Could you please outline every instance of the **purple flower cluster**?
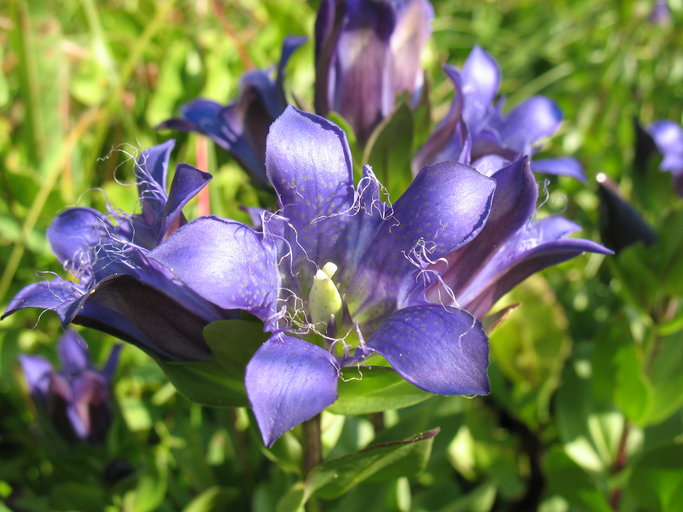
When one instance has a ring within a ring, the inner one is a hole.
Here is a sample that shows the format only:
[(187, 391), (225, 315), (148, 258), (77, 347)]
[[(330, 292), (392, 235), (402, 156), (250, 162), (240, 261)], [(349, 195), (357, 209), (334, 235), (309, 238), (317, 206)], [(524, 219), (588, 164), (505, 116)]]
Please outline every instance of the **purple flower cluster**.
[[(462, 70), (446, 65), (444, 69), (454, 88), (454, 99), (448, 114), (439, 124), (423, 147), (417, 153), (413, 161), (413, 169), (417, 172), (425, 165), (435, 162), (454, 160), (471, 165), (482, 172), (489, 173), (519, 159), (524, 155), (532, 156), (537, 150), (539, 141), (552, 135), (559, 129), (563, 116), (558, 106), (549, 98), (542, 96), (531, 97), (507, 113), (503, 113), (504, 100), (494, 104), (501, 81), (501, 70), (494, 58), (480, 47), (475, 47), (466, 60)], [(582, 168), (578, 161), (569, 157), (536, 160), (531, 163), (532, 171), (569, 176), (585, 181)]]
[(50, 362), (41, 356), (33, 355), (20, 355), (20, 362), (27, 380), (31, 394), (40, 412), (44, 413), (55, 428), (67, 441), (78, 441), (92, 443), (100, 443), (104, 441), (112, 420), (109, 392), (112, 377), (117, 365), (120, 345), (114, 347), (101, 371), (94, 368), (90, 361), (85, 339), (69, 328), (58, 342), (58, 353), (61, 364), (61, 370), (56, 371)]
[[(246, 367), (245, 388), (267, 445), (335, 401), (339, 370), (360, 364), (371, 355), (381, 356), (406, 380), (427, 391), (440, 394), (481, 394), (489, 391), (487, 337), (478, 321), (503, 294), (532, 273), (586, 251), (605, 253), (605, 248), (591, 241), (565, 238), (579, 227), (560, 217), (531, 221), (539, 191), (525, 157), (488, 176), (462, 163), (446, 162), (424, 168), (393, 206), (383, 201), (381, 185), (367, 165), (359, 182), (354, 185), (351, 158), (344, 131), (321, 117), (288, 107), (271, 127), (266, 146), (266, 173), (279, 198), (277, 213), (261, 212), (259, 229), (211, 215), (185, 224), (178, 208), (207, 181), (205, 176), (189, 166), (179, 166), (169, 196), (141, 185), (142, 216), (124, 217), (116, 225), (92, 210), (74, 208), (60, 215), (48, 230), (53, 248), (66, 267), (84, 277), (78, 285), (59, 279), (30, 285), (14, 298), (7, 313), (30, 306), (58, 311), (64, 320), (91, 325), (129, 340), (156, 356), (180, 360), (204, 360), (211, 356), (201, 337), (201, 327), (214, 320), (233, 317), (243, 310), (261, 319), (270, 335)], [(170, 144), (151, 148), (136, 164), (146, 183), (163, 183)], [(132, 225), (139, 225), (149, 244), (140, 242)], [(190, 187), (184, 172), (195, 178)]]
[[(166, 176), (172, 141), (149, 149), (135, 162), (142, 213), (130, 216), (112, 210), (106, 215), (87, 208), (72, 208), (57, 216), (47, 233), (54, 252), (75, 281), (58, 278), (27, 286), (12, 300), (6, 314), (28, 307), (55, 310), (63, 322), (92, 326), (133, 343), (161, 361), (206, 361), (214, 358), (201, 332), (208, 323), (249, 313), (261, 320), (268, 337), (246, 365), (245, 389), (265, 443), (269, 446), (284, 433), (334, 403), (342, 368), (381, 362), (421, 389), (436, 394), (488, 394), (488, 340), (480, 321), (502, 295), (533, 273), (587, 251), (605, 254), (611, 252), (592, 241), (567, 237), (581, 228), (560, 216), (534, 219), (539, 191), (532, 170), (583, 177), (579, 164), (572, 159), (530, 160), (540, 139), (554, 134), (562, 118), (557, 106), (545, 97), (533, 97), (504, 115), (501, 102), (495, 105), (501, 71), (491, 56), (476, 47), (461, 70), (445, 68), (456, 90), (452, 108), (414, 159), (415, 179), (392, 206), (369, 165), (355, 184), (351, 154), (344, 131), (324, 118), (286, 105), (281, 78), (285, 63), (302, 39), (286, 40), (275, 82), (266, 71), (254, 71), (243, 78), (238, 100), (227, 106), (197, 99), (162, 126), (205, 133), (232, 153), (259, 185), (274, 188), (279, 203), (275, 212), (250, 209), (256, 227), (212, 215), (187, 222), (180, 210), (208, 181), (210, 175), (180, 163), (167, 193)], [(323, 114), (335, 110), (347, 119), (363, 144), (402, 94), (418, 95), (422, 81), (419, 56), (430, 33), (431, 7), (425, 0), (323, 0), (316, 24), (316, 109)]]

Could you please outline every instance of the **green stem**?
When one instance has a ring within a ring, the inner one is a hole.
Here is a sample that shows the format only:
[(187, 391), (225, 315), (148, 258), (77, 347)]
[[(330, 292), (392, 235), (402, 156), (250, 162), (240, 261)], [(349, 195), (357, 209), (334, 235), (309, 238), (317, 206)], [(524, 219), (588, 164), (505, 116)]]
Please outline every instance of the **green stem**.
[(314, 467), (321, 462), (322, 458), (321, 430), (320, 423), (320, 415), (317, 415), (303, 423), (304, 449), (303, 474), (305, 478)]
[[(305, 480), (312, 469), (322, 461), (321, 422), (319, 414), (303, 423), (303, 444), (304, 448), (303, 467), (303, 479)], [(322, 512), (322, 508), (320, 502), (316, 498), (312, 498), (306, 504), (306, 512)]]

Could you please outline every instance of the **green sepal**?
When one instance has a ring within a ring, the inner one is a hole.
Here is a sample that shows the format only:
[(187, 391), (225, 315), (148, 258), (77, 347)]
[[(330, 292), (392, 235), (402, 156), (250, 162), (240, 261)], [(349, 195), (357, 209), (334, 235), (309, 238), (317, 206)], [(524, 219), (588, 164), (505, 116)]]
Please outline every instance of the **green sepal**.
[(391, 368), (375, 367), (357, 367), (343, 368), (338, 387), (338, 400), (329, 407), (328, 411), (336, 414), (351, 415), (366, 414), (411, 406), (426, 400), (434, 395), (418, 388), (406, 381)]

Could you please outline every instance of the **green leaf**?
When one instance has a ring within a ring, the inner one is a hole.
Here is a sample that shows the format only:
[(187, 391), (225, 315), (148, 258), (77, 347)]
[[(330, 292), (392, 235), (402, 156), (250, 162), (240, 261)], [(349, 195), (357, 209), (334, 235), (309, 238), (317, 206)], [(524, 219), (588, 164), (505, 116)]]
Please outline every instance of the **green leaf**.
[(333, 405), (329, 407), (328, 411), (336, 414), (351, 415), (365, 414), (393, 409), (397, 409), (417, 404), (429, 398), (433, 395), (414, 386), (406, 381), (391, 368), (379, 367), (360, 367), (358, 368), (343, 368), (338, 387), (338, 399)]
[(199, 404), (217, 407), (238, 407), (248, 405), (243, 381), (234, 379), (228, 378), (224, 369), (217, 361), (176, 362), (160, 361), (156, 361), (169, 379), (180, 393), (188, 399)]
[(680, 510), (680, 500), (683, 495), (683, 470), (680, 465), (683, 458), (683, 444), (677, 443), (670, 443), (658, 447), (646, 453), (635, 464), (628, 484), (625, 491), (641, 507), (637, 510), (646, 510), (650, 512), (674, 512)]
[(88, 485), (73, 481), (61, 482), (59, 486), (54, 486), (50, 498), (51, 505), (56, 510), (78, 510), (84, 512), (96, 512), (101, 511), (106, 501), (105, 495), (102, 489), (95, 485)]
[(183, 512), (209, 512), (217, 510), (224, 510), (229, 503), (238, 497), (239, 493), (235, 488), (228, 489), (216, 486), (206, 490), (190, 502), (183, 510)]
[(623, 427), (623, 416), (612, 405), (599, 402), (592, 394), (590, 380), (592, 372), (590, 361), (582, 356), (568, 365), (564, 373), (562, 384), (556, 395), (557, 426), (560, 437), (565, 444), (565, 450), (572, 459), (583, 468), (594, 471), (602, 471), (612, 467)]
[(683, 394), (681, 390), (683, 386), (683, 373), (681, 369), (683, 365), (683, 333), (679, 333), (659, 341), (660, 345), (654, 359), (650, 373), (650, 380), (652, 391), (652, 395), (650, 413), (647, 419), (648, 424), (657, 424), (668, 418), (683, 406)]
[(142, 474), (136, 489), (129, 491), (124, 498), (124, 509), (139, 512), (145, 512), (157, 510), (164, 500), (168, 489), (168, 476), (167, 469), (161, 460), (157, 460), (155, 465), (151, 465), (146, 472)]
[(304, 503), (305, 495), (305, 488), (303, 482), (298, 482), (277, 502), (276, 512), (297, 512), (301, 510)]
[(607, 512), (611, 510), (606, 498), (607, 490), (601, 487), (598, 482), (579, 466), (561, 449), (554, 446), (546, 455), (543, 462), (543, 471), (547, 478), (550, 493), (560, 495), (571, 504), (584, 510), (589, 510), (597, 512)]
[[(540, 276), (533, 276), (523, 284), (511, 292), (508, 298), (511, 305), (484, 319), (484, 325), (488, 332), (498, 324), (490, 339), (491, 361), (513, 384), (510, 397), (514, 401), (506, 402), (506, 407), (516, 416), (531, 425), (547, 421), (550, 417), (550, 401), (556, 389), (560, 384), (565, 361), (571, 349), (571, 341), (567, 334), (567, 318), (548, 282)], [(516, 303), (522, 303), (518, 311), (510, 315), (514, 307)], [(501, 318), (496, 318), (497, 314), (502, 314)]]
[(384, 120), (374, 131), (369, 141), (363, 156), (363, 161), (371, 165), (378, 179), (386, 188), (392, 201), (396, 200), (406, 189), (413, 179), (411, 168), (413, 137), (413, 114), (406, 102), (402, 102), (389, 117)]
[(617, 367), (617, 375), (615, 395), (615, 404), (624, 412), (625, 416), (641, 427), (646, 421), (651, 407), (653, 391), (648, 379), (643, 375), (641, 362), (634, 344), (630, 343), (621, 347), (616, 357)]
[(413, 438), (407, 440), (374, 445), (358, 452), (325, 462), (315, 467), (309, 474), (306, 481), (306, 491), (304, 499), (308, 500), (311, 496), (316, 496), (326, 499), (333, 499), (342, 495), (359, 483), (367, 480), (372, 481), (392, 480), (404, 476), (411, 476), (421, 471), (426, 464), (430, 453), (434, 438), (439, 432), (438, 428), (421, 433)]
[(263, 324), (259, 321), (239, 319), (223, 320), (211, 323), (202, 330), (206, 342), (209, 346), (217, 361), (224, 370), (224, 375), (228, 378), (242, 382), (245, 374), (245, 367), (258, 348), (267, 340), (270, 335), (263, 331)]

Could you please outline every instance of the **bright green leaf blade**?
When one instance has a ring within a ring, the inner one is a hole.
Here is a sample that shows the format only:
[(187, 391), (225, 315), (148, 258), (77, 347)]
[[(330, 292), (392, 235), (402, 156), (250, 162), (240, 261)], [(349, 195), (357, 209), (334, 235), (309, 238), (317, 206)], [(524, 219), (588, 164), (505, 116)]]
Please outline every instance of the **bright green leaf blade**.
[(217, 510), (225, 510), (225, 507), (239, 495), (238, 489), (232, 488), (228, 489), (216, 486), (214, 486), (203, 492), (189, 503), (183, 510), (183, 512), (209, 512)]
[(430, 453), (434, 438), (439, 432), (438, 428), (420, 434), (408, 440), (374, 445), (358, 452), (325, 462), (315, 467), (308, 476), (306, 484), (306, 499), (314, 495), (326, 499), (333, 499), (342, 495), (357, 484), (366, 480), (377, 481), (394, 479), (403, 476), (411, 476), (422, 470), (426, 464)]
[(371, 165), (378, 179), (388, 189), (390, 200), (395, 201), (404, 192), (413, 179), (411, 168), (413, 137), (413, 114), (408, 105), (404, 102), (386, 119), (375, 129), (363, 155), (363, 161)]
[(428, 399), (433, 395), (414, 386), (406, 381), (393, 370), (389, 368), (379, 367), (344, 368), (338, 387), (338, 400), (327, 409), (334, 414), (353, 415), (366, 414), (411, 406)]
[(599, 486), (599, 483), (573, 461), (570, 457), (559, 448), (555, 447), (544, 457), (544, 473), (547, 477), (550, 493), (560, 495), (571, 504), (583, 510), (589, 510), (597, 512), (607, 512), (611, 510), (606, 498), (607, 492)]
[(679, 499), (683, 490), (683, 470), (680, 465), (683, 458), (683, 444), (677, 443), (670, 443), (651, 450), (636, 462), (628, 484), (625, 490), (639, 506), (639, 510), (646, 510), (650, 512), (665, 511), (675, 512), (680, 509), (681, 504)]
[(243, 381), (228, 378), (225, 371), (221, 365), (215, 361), (177, 362), (169, 362), (157, 361), (166, 375), (180, 393), (188, 399), (199, 404), (217, 407), (238, 407), (248, 405)]
[(234, 320), (225, 320), (214, 322), (206, 326), (203, 330), (204, 337), (219, 364), (223, 367), (226, 377), (240, 382), (244, 380), (246, 365), (256, 351), (270, 335), (264, 332), (262, 323), (249, 320), (236, 319)]

